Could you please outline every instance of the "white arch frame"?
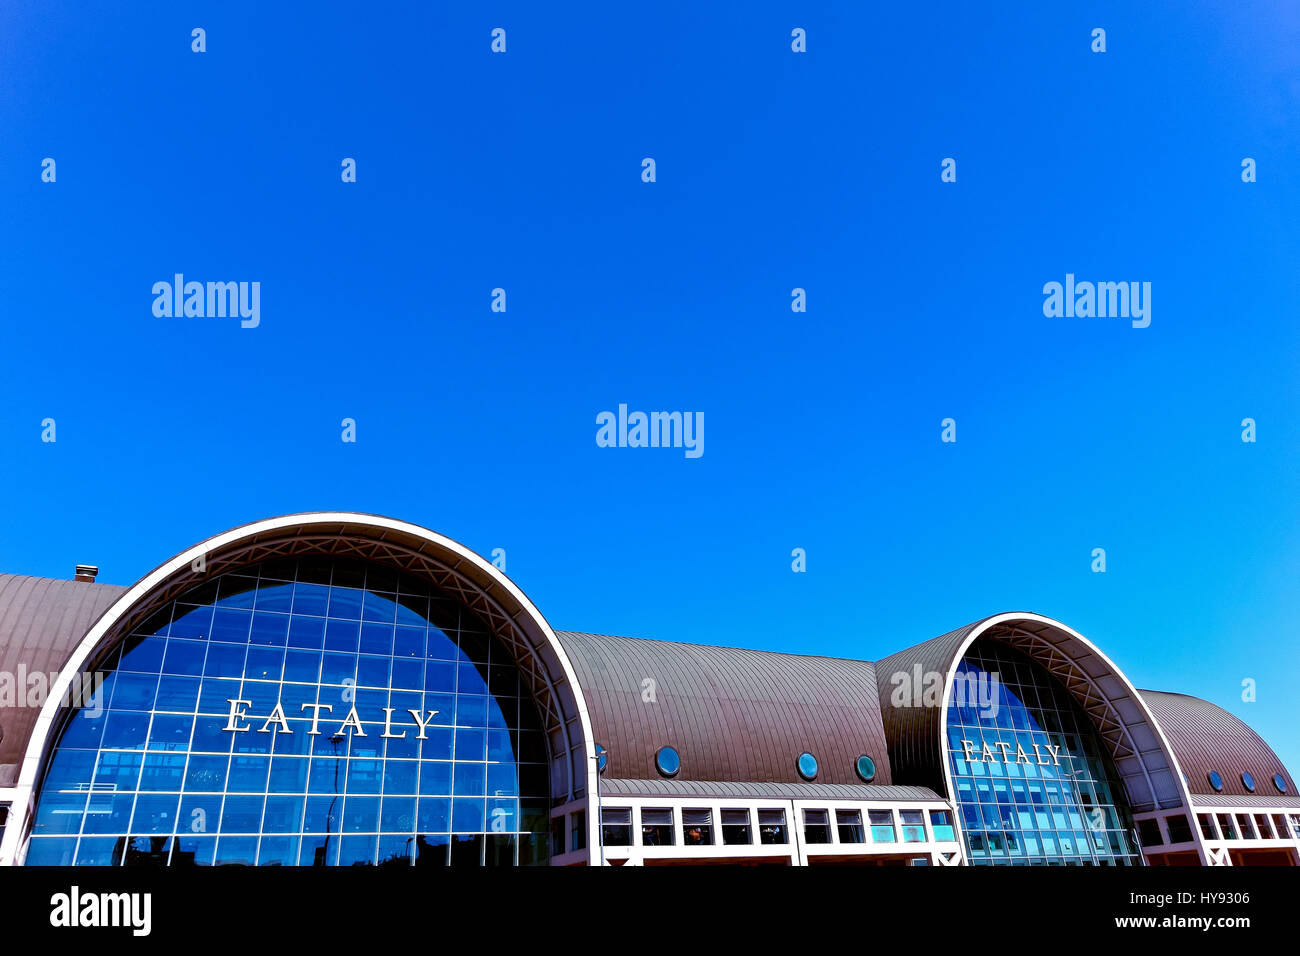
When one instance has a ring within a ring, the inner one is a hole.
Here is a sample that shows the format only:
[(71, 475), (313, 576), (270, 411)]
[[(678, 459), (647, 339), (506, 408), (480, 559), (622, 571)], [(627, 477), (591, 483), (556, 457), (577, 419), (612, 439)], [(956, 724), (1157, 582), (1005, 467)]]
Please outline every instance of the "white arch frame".
[(316, 526), (347, 525), (402, 534), (421, 539), (445, 555), (469, 564), (508, 592), (538, 628), (558, 662), (572, 695), (581, 727), (586, 794), (594, 794), (596, 783), (595, 755), (592, 728), (583, 693), (567, 655), (548, 622), (530, 600), (500, 569), (458, 542), (421, 526), (377, 515), (338, 511), (285, 515), (237, 527), (200, 542), (170, 559), (129, 588), (95, 623), (79, 643), (52, 686), (32, 731), (12, 796), (9, 819), (0, 848), (0, 866), (21, 863), (20, 853), (27, 845), (29, 816), (34, 810), (34, 795), (46, 758), (52, 755), (50, 735), (58, 728), (61, 700), (98, 646), (124, 616), (200, 558), (250, 539), (276, 531), (308, 530)]
[[(954, 808), (954, 823), (964, 858), (965, 854), (964, 828), (953, 782), (948, 746), (947, 727), (948, 707), (958, 666), (973, 642), (991, 629), (1003, 625), (1013, 625), (1018, 622), (1031, 622), (1057, 629), (1077, 641), (1103, 664), (1113, 678), (1118, 680), (1139, 709), (1142, 716), (1151, 728), (1176, 776), (1175, 783), (1185, 811), (1191, 813), (1191, 800), (1182, 769), (1176, 754), (1151, 710), (1125, 674), (1094, 643), (1072, 628), (1054, 619), (1031, 612), (1005, 612), (981, 621), (961, 642), (949, 665), (945, 680), (939, 730), (939, 750), (947, 792)], [(1144, 764), (1143, 771), (1147, 777), (1154, 802), (1156, 793)]]

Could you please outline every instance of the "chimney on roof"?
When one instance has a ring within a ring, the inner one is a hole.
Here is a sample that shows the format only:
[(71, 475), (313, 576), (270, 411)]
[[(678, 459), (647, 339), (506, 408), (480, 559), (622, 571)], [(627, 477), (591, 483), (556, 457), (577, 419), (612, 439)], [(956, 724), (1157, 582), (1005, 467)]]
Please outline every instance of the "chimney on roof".
[(99, 570), (97, 566), (77, 564), (75, 570), (75, 581), (89, 583), (94, 583)]

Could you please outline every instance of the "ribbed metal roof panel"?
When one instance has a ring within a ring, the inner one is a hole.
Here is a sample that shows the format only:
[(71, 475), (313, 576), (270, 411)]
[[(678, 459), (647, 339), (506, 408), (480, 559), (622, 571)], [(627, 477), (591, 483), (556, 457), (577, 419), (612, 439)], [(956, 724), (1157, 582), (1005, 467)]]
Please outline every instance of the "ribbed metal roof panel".
[(1300, 809), (1300, 797), (1294, 794), (1282, 795), (1275, 792), (1271, 795), (1256, 794), (1244, 796), (1224, 794), (1194, 794), (1192, 799), (1193, 807), (1197, 809), (1226, 808), (1256, 810), (1268, 812), (1280, 809), (1287, 809), (1294, 813)]
[(1296, 801), (1295, 783), (1275, 753), (1263, 739), (1243, 721), (1217, 705), (1196, 697), (1181, 694), (1140, 689), (1141, 695), (1163, 730), (1189, 782), (1189, 790), (1196, 795), (1217, 796), (1208, 779), (1210, 771), (1217, 771), (1222, 778), (1224, 795), (1243, 797), (1252, 796), (1240, 778), (1243, 771), (1251, 773), (1256, 784), (1256, 795), (1279, 795), (1272, 780), (1275, 774), (1283, 775), (1292, 804)]
[(946, 791), (943, 775), (943, 755), (940, 742), (943, 706), (927, 706), (923, 699), (903, 697), (899, 692), (900, 686), (915, 690), (918, 673), (924, 690), (925, 682), (937, 674), (939, 682), (944, 680), (963, 642), (982, 623), (983, 619), (901, 651), (876, 663), (875, 669), (883, 726), (887, 737), (894, 778), (927, 787), (941, 793)]
[(711, 797), (732, 799), (845, 800), (864, 801), (886, 801), (945, 802), (942, 797), (927, 788), (910, 786), (886, 785), (795, 783), (772, 782), (760, 783), (737, 781), (709, 781), (650, 779), (633, 780), (613, 778), (601, 779), (600, 788), (602, 798), (613, 796), (640, 797)]
[[(608, 749), (610, 778), (651, 779), (657, 773), (653, 761), (658, 748), (671, 744), (681, 755), (680, 781), (800, 782), (795, 761), (804, 750), (815, 754), (819, 765), (818, 784), (859, 784), (854, 767), (860, 754), (874, 758), (877, 783), (892, 783), (888, 749), (881, 720), (874, 666), (870, 662), (648, 640), (573, 632), (556, 632), (571, 661), (588, 706), (596, 741)], [(653, 681), (653, 700), (648, 692), (646, 681)]]
[[(0, 574), (0, 670), (17, 684), (13, 689), (20, 698), (0, 708), (0, 786), (12, 786), (16, 781), (19, 767), (43, 700), (26, 699), (26, 676), (38, 672), (48, 675), (63, 668), (77, 644), (93, 624), (126, 589), (118, 586), (7, 574)], [(44, 683), (46, 692), (49, 688), (48, 678)]]

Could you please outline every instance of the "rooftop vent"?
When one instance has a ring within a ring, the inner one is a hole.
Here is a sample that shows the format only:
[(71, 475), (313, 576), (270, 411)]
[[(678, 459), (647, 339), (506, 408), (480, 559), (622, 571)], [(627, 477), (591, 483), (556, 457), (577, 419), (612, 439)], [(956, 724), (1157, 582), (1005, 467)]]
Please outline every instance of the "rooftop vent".
[(99, 570), (98, 566), (77, 564), (75, 570), (75, 581), (90, 583), (94, 583)]

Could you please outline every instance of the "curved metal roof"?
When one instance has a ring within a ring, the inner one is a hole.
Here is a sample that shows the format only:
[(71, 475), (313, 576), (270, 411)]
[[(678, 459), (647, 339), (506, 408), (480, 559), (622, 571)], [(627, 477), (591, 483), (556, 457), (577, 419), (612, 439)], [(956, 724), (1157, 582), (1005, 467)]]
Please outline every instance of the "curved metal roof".
[(1216, 770), (1222, 777), (1224, 795), (1251, 796), (1241, 780), (1241, 772), (1246, 771), (1253, 775), (1258, 796), (1280, 796), (1273, 783), (1273, 776), (1280, 773), (1286, 781), (1288, 796), (1294, 804), (1298, 799), (1294, 781), (1270, 746), (1243, 721), (1222, 708), (1203, 699), (1177, 693), (1141, 690), (1141, 694), (1162, 728), (1187, 778), (1189, 792), (1199, 795), (1215, 795), (1207, 774)]
[(871, 662), (657, 641), (562, 631), (556, 633), (570, 659), (588, 707), (596, 742), (608, 750), (608, 778), (652, 779), (657, 776), (654, 759), (659, 748), (671, 744), (681, 756), (680, 780), (802, 784), (795, 765), (801, 752), (812, 752), (819, 762), (818, 784), (860, 784), (854, 768), (859, 755), (871, 755), (877, 768), (873, 783), (887, 785), (893, 781), (877, 695), (875, 671)]
[[(987, 618), (895, 654), (877, 663), (567, 632), (555, 632), (575, 674), (597, 740), (609, 750), (608, 780), (647, 781), (641, 788), (655, 794), (690, 783), (702, 787), (748, 784), (773, 797), (837, 784), (861, 792), (900, 783), (940, 794), (946, 792), (940, 737), (941, 706), (895, 706), (890, 699), (896, 674), (946, 672), (967, 640), (994, 619)], [(1143, 714), (1149, 714), (1187, 774), (1193, 794), (1213, 795), (1206, 774), (1215, 769), (1223, 776), (1225, 797), (1250, 795), (1239, 779), (1242, 769), (1255, 775), (1257, 798), (1276, 794), (1271, 777), (1281, 772), (1292, 800), (1297, 796), (1295, 782), (1270, 747), (1241, 720), (1211, 703), (1180, 694), (1141, 690), (1138, 702), (1124, 697), (1124, 684), (1090, 646), (1080, 647), (1060, 626), (1017, 622), (1016, 628), (1030, 627), (1042, 653), (1060, 656), (1055, 672), (1101, 723), (1110, 722), (1135, 751), (1123, 759), (1157, 763), (1156, 726), (1146, 726)], [(128, 589), (113, 585), (0, 574), (0, 674), (60, 671), (92, 627)], [(0, 786), (13, 786), (40, 708), (5, 706), (0, 713)], [(682, 770), (671, 784), (655, 775), (654, 753), (669, 743), (682, 755)], [(821, 773), (811, 786), (798, 777), (794, 761), (804, 749), (817, 755)], [(872, 787), (865, 787), (853, 772), (857, 756), (866, 753), (875, 759), (877, 773)], [(323, 539), (353, 531), (344, 526), (316, 529)], [(285, 547), (283, 538), (267, 540), (268, 550)], [(518, 606), (504, 605), (507, 616), (521, 617)], [(1106, 699), (1086, 699), (1090, 686)]]
[(940, 793), (948, 792), (944, 777), (944, 757), (941, 746), (942, 707), (906, 702), (895, 694), (903, 679), (912, 683), (917, 675), (939, 674), (944, 680), (966, 640), (986, 619), (982, 619), (894, 654), (877, 662), (875, 670), (882, 713), (882, 723), (888, 739), (892, 767), (897, 778), (928, 787)]
[[(0, 673), (13, 675), (15, 693), (23, 694), (28, 686), (24, 676), (39, 672), (46, 674), (61, 671), (74, 649), (90, 628), (126, 589), (110, 585), (6, 574), (0, 574)], [(11, 786), (16, 782), (20, 765), (43, 701), (34, 701), (38, 706), (22, 706), (32, 701), (17, 700), (0, 708), (0, 786)]]

